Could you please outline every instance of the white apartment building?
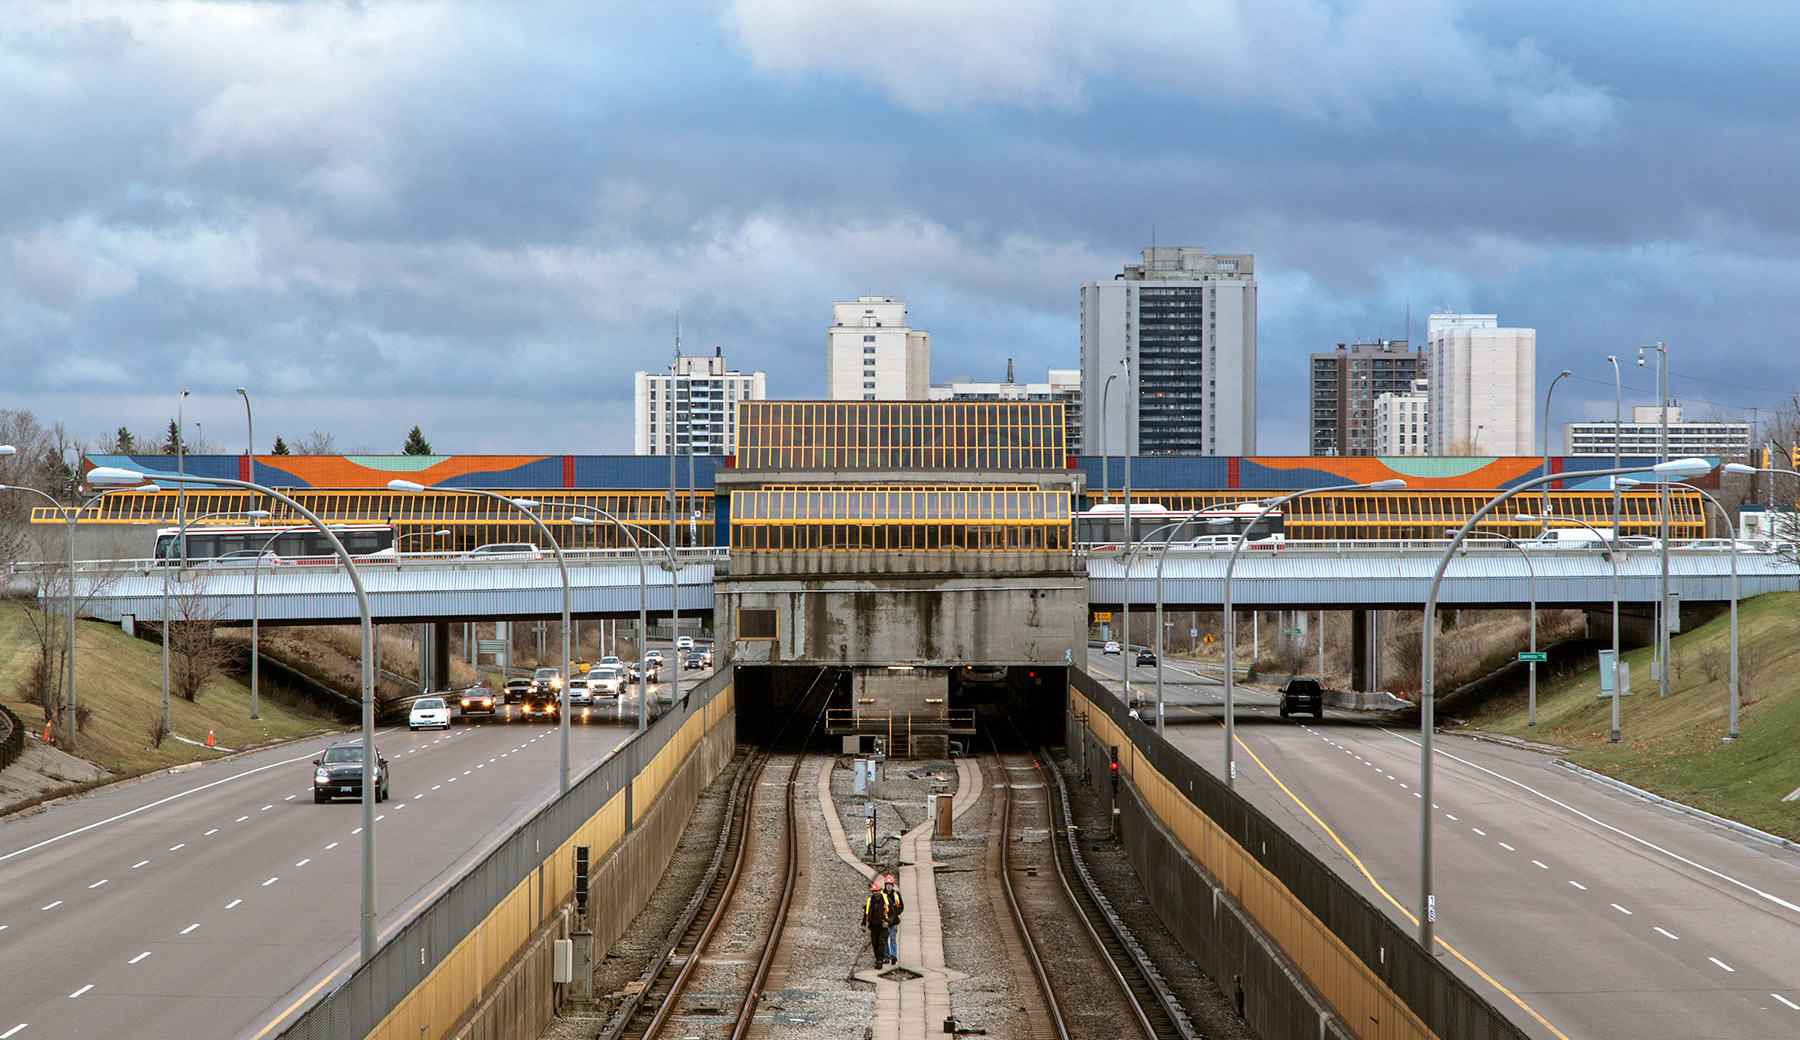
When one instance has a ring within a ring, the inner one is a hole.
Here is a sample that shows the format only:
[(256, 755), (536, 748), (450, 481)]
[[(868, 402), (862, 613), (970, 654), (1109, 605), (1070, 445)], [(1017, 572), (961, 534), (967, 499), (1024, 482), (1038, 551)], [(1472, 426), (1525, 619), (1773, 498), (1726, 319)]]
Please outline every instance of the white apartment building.
[[(1257, 287), (1251, 255), (1211, 255), (1196, 247), (1151, 247), (1143, 250), (1141, 265), (1128, 265), (1109, 281), (1084, 283), (1081, 289), (1081, 361), (1084, 426), (1082, 444), (1086, 452), (1217, 456), (1252, 455), (1256, 452)], [(1109, 397), (1108, 381), (1119, 384)]]
[(972, 381), (968, 376), (955, 376), (949, 383), (932, 385), (929, 389), (929, 400), (1026, 400), (1062, 402), (1065, 409), (1065, 441), (1068, 454), (1080, 454), (1082, 450), (1082, 398), (1081, 375), (1079, 370), (1047, 370), (1046, 381), (1039, 383), (1020, 383), (1013, 380), (1012, 360), (1008, 358), (1007, 377), (1003, 382)]
[(1435, 455), (1528, 456), (1538, 454), (1535, 432), (1535, 329), (1499, 327), (1496, 314), (1433, 314), (1428, 319), (1427, 340), (1429, 396), (1430, 450)]
[[(1668, 458), (1679, 458), (1693, 456), (1744, 460), (1750, 454), (1750, 424), (1743, 422), (1683, 422), (1681, 407), (1672, 405), (1668, 409)], [(1659, 412), (1657, 406), (1633, 406), (1629, 421), (1617, 425), (1618, 454), (1624, 457), (1658, 457), (1661, 431)], [(1611, 456), (1615, 454), (1615, 424), (1611, 420), (1564, 423), (1563, 453), (1570, 456)]]
[(929, 332), (908, 328), (905, 303), (886, 296), (864, 296), (853, 302), (833, 303), (833, 325), (828, 329), (826, 366), (827, 398), (833, 400), (926, 400), (929, 387), (930, 349)]
[(671, 372), (653, 373), (642, 371), (635, 372), (635, 455), (669, 455), (672, 441), (676, 454), (720, 455), (737, 453), (737, 402), (766, 399), (765, 372), (745, 373), (728, 370), (720, 349), (715, 348), (715, 356), (679, 357)]
[(1421, 456), (1429, 454), (1429, 401), (1428, 380), (1414, 380), (1408, 391), (1383, 393), (1376, 398), (1373, 410), (1372, 432), (1373, 454), (1380, 456)]

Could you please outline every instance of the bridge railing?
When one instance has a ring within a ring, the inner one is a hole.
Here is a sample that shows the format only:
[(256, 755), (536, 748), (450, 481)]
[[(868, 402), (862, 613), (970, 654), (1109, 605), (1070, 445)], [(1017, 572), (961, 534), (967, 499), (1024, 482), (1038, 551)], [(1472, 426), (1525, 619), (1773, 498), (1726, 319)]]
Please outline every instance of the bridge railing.
[[(387, 571), (414, 566), (473, 568), (483, 569), (504, 567), (557, 568), (554, 553), (546, 552), (541, 560), (472, 557), (465, 554), (409, 553), (397, 556), (357, 559), (359, 569)], [(77, 561), (77, 574), (159, 573), (167, 562), (153, 558)], [(570, 549), (563, 552), (571, 565), (605, 564), (610, 563), (634, 565), (638, 556), (630, 549)], [(335, 556), (316, 557), (283, 557), (278, 563), (265, 561), (260, 568), (264, 574), (292, 573), (297, 566), (323, 570), (341, 570), (342, 564)], [(244, 561), (220, 564), (207, 560), (190, 560), (186, 568), (176, 568), (173, 573), (214, 572), (225, 574), (246, 574), (254, 568)], [(676, 561), (682, 567), (715, 562), (729, 555), (725, 548), (705, 547), (677, 549)], [(67, 563), (54, 561), (23, 561), (10, 564), (10, 574), (25, 576), (48, 572), (66, 573)], [(647, 549), (644, 557), (653, 574), (666, 574), (666, 554)]]

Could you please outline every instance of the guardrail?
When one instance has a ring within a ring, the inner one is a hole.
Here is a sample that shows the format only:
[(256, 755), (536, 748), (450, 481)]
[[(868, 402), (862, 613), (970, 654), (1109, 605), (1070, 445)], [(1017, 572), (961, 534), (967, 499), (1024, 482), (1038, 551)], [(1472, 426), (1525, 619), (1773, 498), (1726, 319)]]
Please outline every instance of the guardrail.
[(0, 737), (0, 769), (4, 769), (18, 759), (23, 753), (26, 728), (17, 715), (4, 705), (0, 705), (0, 730), (4, 733)]
[(940, 712), (895, 712), (882, 710), (874, 711), (838, 708), (826, 710), (826, 731), (832, 734), (860, 734), (910, 737), (914, 733), (973, 733), (975, 729), (975, 713), (973, 709), (950, 709)]
[[(356, 562), (359, 568), (381, 569), (419, 565), (484, 568), (505, 567), (557, 567), (555, 554), (546, 550), (541, 560), (473, 557), (463, 554), (411, 553), (390, 557), (358, 558)], [(160, 571), (167, 562), (154, 558), (77, 561), (77, 573), (145, 573)], [(564, 556), (571, 563), (609, 562), (635, 564), (638, 556), (630, 549), (565, 549)], [(265, 573), (288, 571), (297, 566), (326, 569), (341, 569), (341, 561), (335, 556), (316, 557), (283, 557), (279, 563), (265, 561), (260, 568)], [(676, 550), (676, 563), (682, 567), (725, 559), (729, 551), (718, 546)], [(204, 560), (191, 560), (186, 568), (178, 568), (176, 574), (196, 571), (248, 574), (254, 568), (246, 563), (217, 564)], [(10, 574), (66, 573), (68, 564), (58, 561), (11, 563)], [(651, 572), (666, 574), (667, 554), (646, 548), (645, 559)]]

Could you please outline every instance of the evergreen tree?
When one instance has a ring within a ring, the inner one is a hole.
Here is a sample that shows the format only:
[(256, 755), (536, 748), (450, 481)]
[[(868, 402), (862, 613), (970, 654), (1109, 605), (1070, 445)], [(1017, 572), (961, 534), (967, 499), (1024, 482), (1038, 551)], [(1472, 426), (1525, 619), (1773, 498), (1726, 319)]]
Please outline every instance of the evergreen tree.
[(181, 453), (185, 453), (178, 424), (175, 420), (171, 418), (165, 442), (162, 448), (162, 454), (172, 456)]
[(415, 425), (410, 432), (402, 450), (403, 454), (411, 456), (421, 456), (433, 454), (431, 446), (425, 439), (419, 426)]
[(273, 446), (272, 454), (277, 455), (285, 456), (290, 454), (290, 450), (282, 438), (278, 434)]
[(116, 433), (112, 453), (123, 455), (135, 454), (139, 450), (134, 436), (126, 426), (121, 426)]

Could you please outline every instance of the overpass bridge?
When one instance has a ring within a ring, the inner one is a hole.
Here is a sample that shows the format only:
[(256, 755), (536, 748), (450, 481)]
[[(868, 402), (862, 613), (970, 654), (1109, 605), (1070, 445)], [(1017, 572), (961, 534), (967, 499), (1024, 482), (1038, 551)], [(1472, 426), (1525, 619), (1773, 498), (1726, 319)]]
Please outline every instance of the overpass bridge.
[[(154, 620), (162, 615), (165, 577), (187, 612), (230, 625), (259, 621), (270, 625), (355, 623), (360, 617), (347, 576), (337, 563), (264, 567), (254, 577), (249, 567), (168, 569), (142, 559), (84, 564), (78, 568), (77, 595), (92, 616), (117, 622), (128, 617)], [(1233, 602), (1244, 609), (1317, 610), (1417, 609), (1423, 605), (1444, 541), (1289, 543), (1241, 553), (1233, 575)], [(486, 562), (457, 557), (407, 555), (397, 564), (368, 564), (360, 568), (376, 623), (451, 622), (555, 617), (560, 615), (562, 586), (555, 560)], [(1606, 553), (1570, 548), (1540, 548), (1525, 556), (1509, 547), (1477, 545), (1457, 554), (1447, 569), (1438, 600), (1446, 608), (1487, 609), (1525, 608), (1531, 598), (1533, 572), (1538, 606), (1597, 609), (1612, 602), (1614, 569)], [(635, 617), (639, 604), (638, 560), (630, 552), (586, 551), (568, 553), (573, 617)], [(650, 613), (667, 615), (675, 598), (684, 617), (713, 611), (716, 579), (728, 572), (724, 548), (679, 550), (679, 572), (672, 586), (665, 558), (650, 560), (645, 590)], [(1228, 549), (1175, 547), (1163, 563), (1162, 600), (1168, 610), (1216, 609), (1222, 600)], [(1670, 593), (1683, 603), (1724, 602), (1730, 598), (1731, 542), (1705, 541), (1670, 548)], [(1783, 554), (1740, 550), (1737, 561), (1741, 597), (1800, 589), (1800, 567)], [(1074, 557), (1085, 573), (1085, 599), (1094, 607), (1122, 607), (1126, 585), (1124, 562), (1117, 553), (1078, 551)], [(1660, 587), (1660, 556), (1652, 549), (1625, 549), (1618, 560), (1621, 604), (1654, 604)], [(1140, 553), (1131, 563), (1129, 585), (1133, 608), (1146, 608), (1157, 602), (1156, 558)], [(882, 595), (873, 585), (863, 595)]]

